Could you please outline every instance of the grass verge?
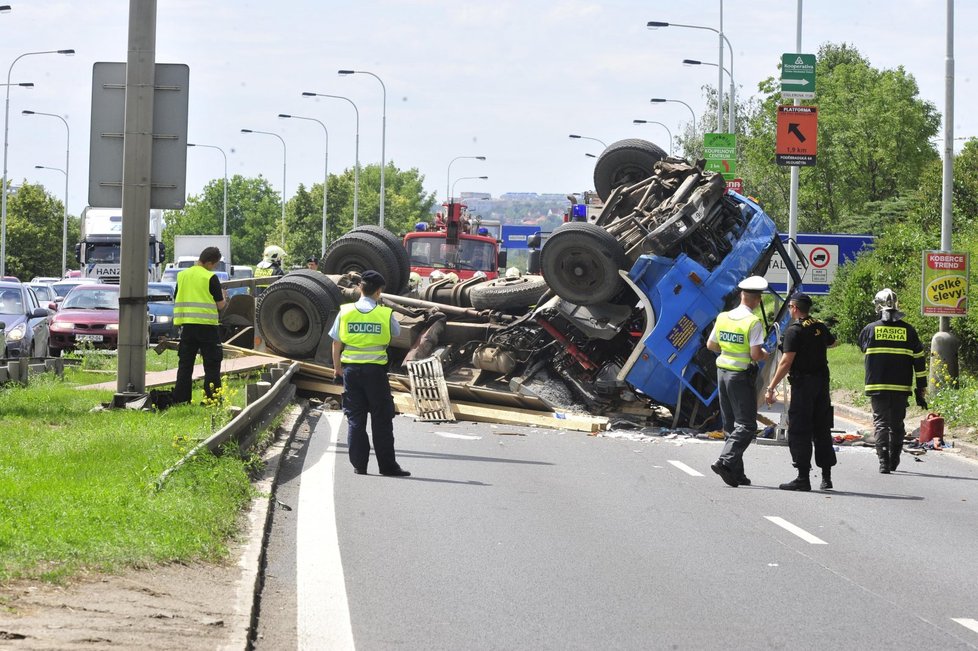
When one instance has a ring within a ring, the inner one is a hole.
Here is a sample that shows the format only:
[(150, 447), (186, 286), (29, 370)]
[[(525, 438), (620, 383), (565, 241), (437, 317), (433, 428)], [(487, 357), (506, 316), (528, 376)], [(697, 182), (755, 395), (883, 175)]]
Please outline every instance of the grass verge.
[[(171, 477), (162, 491), (156, 492), (153, 484), (161, 472), (178, 461), (188, 449), (228, 421), (226, 407), (184, 405), (159, 413), (124, 410), (92, 411), (99, 403), (111, 401), (112, 391), (77, 391), (75, 382), (44, 375), (33, 377), (28, 388), (10, 385), (0, 389), (0, 543), (0, 581), (23, 578), (59, 581), (84, 571), (111, 571), (124, 566), (141, 566), (162, 562), (217, 561), (227, 557), (227, 542), (236, 530), (237, 515), (253, 494), (248, 472), (250, 462), (230, 454), (217, 457), (201, 454)], [(231, 402), (242, 402), (244, 380), (228, 382)]]

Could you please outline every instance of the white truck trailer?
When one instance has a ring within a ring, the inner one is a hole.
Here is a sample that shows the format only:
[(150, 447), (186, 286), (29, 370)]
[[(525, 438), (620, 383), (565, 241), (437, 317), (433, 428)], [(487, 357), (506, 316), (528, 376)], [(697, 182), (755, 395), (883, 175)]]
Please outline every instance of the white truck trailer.
[[(120, 208), (106, 208), (86, 207), (82, 213), (80, 240), (76, 247), (76, 258), (80, 264), (81, 277), (118, 285), (121, 271), (122, 212)], [(148, 281), (158, 281), (161, 275), (165, 254), (164, 246), (161, 239), (163, 216), (163, 210), (151, 210), (149, 216), (149, 234), (147, 264)]]
[(173, 267), (181, 269), (193, 266), (197, 261), (202, 250), (209, 246), (217, 246), (222, 254), (222, 258), (215, 270), (216, 271), (228, 273), (229, 278), (232, 274), (231, 241), (229, 235), (176, 235), (174, 238)]

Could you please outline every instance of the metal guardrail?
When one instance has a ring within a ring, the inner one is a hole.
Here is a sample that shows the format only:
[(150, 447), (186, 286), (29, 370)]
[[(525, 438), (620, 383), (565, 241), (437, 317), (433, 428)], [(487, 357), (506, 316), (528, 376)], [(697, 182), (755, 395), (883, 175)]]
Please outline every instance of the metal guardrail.
[(259, 433), (278, 416), (293, 399), (296, 389), (292, 381), (299, 368), (299, 363), (294, 362), (285, 369), (274, 365), (271, 370), (273, 382), (261, 396), (251, 402), (232, 419), (229, 423), (193, 448), (180, 460), (162, 473), (156, 482), (156, 489), (160, 490), (171, 475), (204, 449), (218, 455), (227, 442), (233, 440), (237, 443), (239, 454), (253, 446)]

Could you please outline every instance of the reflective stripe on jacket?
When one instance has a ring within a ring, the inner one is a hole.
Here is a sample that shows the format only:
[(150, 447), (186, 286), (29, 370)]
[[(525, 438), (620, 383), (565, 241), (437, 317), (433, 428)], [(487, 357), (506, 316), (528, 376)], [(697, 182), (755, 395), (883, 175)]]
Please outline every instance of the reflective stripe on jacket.
[(721, 351), (716, 363), (717, 367), (725, 370), (742, 371), (747, 370), (752, 362), (750, 351), (750, 331), (754, 325), (760, 321), (753, 313), (748, 318), (736, 319), (731, 319), (728, 312), (723, 312), (716, 319), (716, 330), (717, 338)]
[(874, 395), (882, 392), (913, 393), (914, 387), (925, 388), (927, 383), (926, 354), (914, 328), (902, 320), (890, 321), (879, 320), (866, 326), (859, 336), (859, 345), (865, 354), (865, 394)]
[(365, 313), (357, 309), (352, 302), (341, 306), (339, 317), (339, 338), (344, 347), (341, 353), (341, 363), (346, 364), (375, 364), (384, 365), (388, 363), (387, 347), (391, 340), (391, 332), (390, 321), (392, 313), (392, 308), (379, 305)]
[(174, 325), (190, 324), (219, 325), (218, 309), (209, 288), (210, 280), (214, 273), (200, 265), (196, 265), (179, 272), (177, 279), (177, 293), (174, 306)]

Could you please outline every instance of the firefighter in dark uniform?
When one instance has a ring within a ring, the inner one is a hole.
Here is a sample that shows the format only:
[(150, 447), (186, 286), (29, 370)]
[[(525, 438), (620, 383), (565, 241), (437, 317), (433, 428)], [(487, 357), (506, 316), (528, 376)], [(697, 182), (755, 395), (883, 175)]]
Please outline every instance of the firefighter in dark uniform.
[(718, 460), (710, 467), (728, 486), (751, 485), (744, 472), (743, 454), (757, 433), (757, 363), (767, 358), (768, 354), (764, 349), (764, 327), (754, 311), (760, 305), (763, 291), (767, 289), (768, 283), (762, 276), (752, 276), (742, 281), (738, 286), (741, 302), (737, 308), (719, 314), (707, 342), (708, 350), (720, 353), (717, 359), (718, 389), (721, 414), (726, 442)]
[(909, 395), (914, 392), (918, 406), (926, 406), (926, 389), (927, 377), (925, 353), (916, 331), (911, 325), (902, 320), (904, 314), (898, 310), (897, 296), (890, 288), (884, 288), (874, 297), (874, 304), (880, 319), (867, 325), (858, 336), (859, 348), (865, 353), (865, 392), (871, 400), (880, 474), (888, 474), (898, 468), (905, 434), (904, 424)]
[(789, 311), (793, 321), (785, 330), (781, 347), (783, 354), (767, 388), (766, 403), (774, 404), (776, 387), (787, 374), (791, 388), (791, 397), (788, 409), (788, 442), (793, 465), (798, 471), (797, 478), (778, 487), (783, 490), (811, 491), (810, 475), (813, 447), (815, 463), (821, 470), (821, 490), (832, 489), (831, 469), (837, 462), (831, 434), (833, 419), (829, 384), (830, 376), (826, 351), (838, 343), (826, 325), (810, 316), (812, 300), (806, 293), (796, 293), (789, 300)]
[(360, 291), (362, 296), (355, 303), (343, 304), (329, 334), (333, 340), (332, 354), (335, 377), (343, 383), (343, 410), (348, 422), (348, 452), (355, 474), (366, 474), (371, 449), (366, 427), (368, 413), (370, 418), (374, 450), (381, 476), (410, 477), (409, 472), (401, 468), (396, 461), (394, 446), (393, 421), (395, 412), (393, 399), (387, 375), (387, 347), (393, 336), (399, 334), (399, 325), (394, 318), (392, 309), (379, 304), (385, 281), (381, 273), (368, 269), (361, 276)]
[(193, 368), (199, 350), (203, 361), (205, 394), (209, 400), (221, 386), (221, 366), (223, 354), (219, 330), (219, 311), (225, 307), (226, 296), (214, 271), (222, 256), (218, 247), (207, 247), (201, 252), (195, 265), (178, 273), (174, 306), (174, 324), (181, 327), (178, 351), (178, 370), (172, 396), (174, 404), (191, 402)]

